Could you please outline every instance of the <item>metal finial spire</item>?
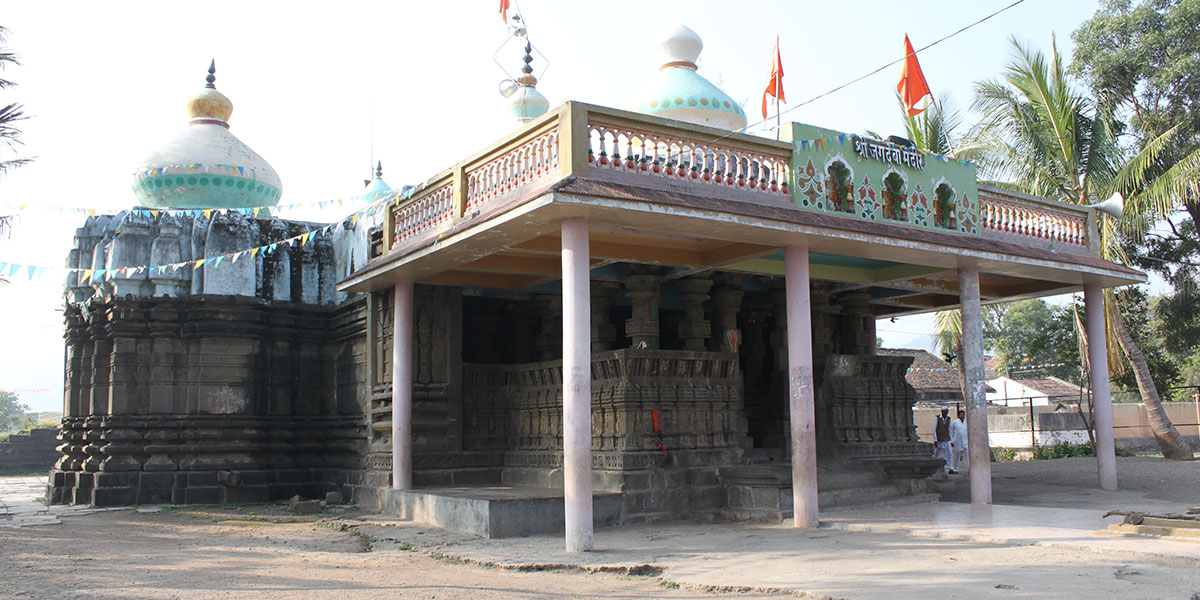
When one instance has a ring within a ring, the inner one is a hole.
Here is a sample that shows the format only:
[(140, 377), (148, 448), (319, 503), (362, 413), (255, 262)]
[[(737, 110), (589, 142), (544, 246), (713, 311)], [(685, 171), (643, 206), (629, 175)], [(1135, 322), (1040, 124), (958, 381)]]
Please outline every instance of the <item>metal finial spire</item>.
[(377, 166), (375, 172), (375, 177), (377, 178), (381, 178), (382, 176), (382, 170), (381, 161), (377, 161)]
[(531, 45), (527, 42), (524, 48), (525, 53), (522, 60), (525, 64), (522, 68), (522, 72), (527, 75), (531, 74), (533, 70), (530, 63), (532, 62), (533, 58), (531, 54), (532, 50)]
[(215, 58), (210, 62), (210, 66), (208, 69), (208, 74), (206, 78), (206, 88), (215, 89)]

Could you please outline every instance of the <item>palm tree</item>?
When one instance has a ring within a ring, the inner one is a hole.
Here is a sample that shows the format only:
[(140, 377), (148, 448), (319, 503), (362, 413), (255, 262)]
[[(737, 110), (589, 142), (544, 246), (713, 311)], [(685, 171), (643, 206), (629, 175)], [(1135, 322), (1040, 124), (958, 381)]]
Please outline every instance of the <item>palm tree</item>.
[[(19, 130), (15, 124), (25, 118), (21, 105), (13, 102), (0, 107), (0, 144), (11, 150), (21, 143)], [(9, 51), (4, 45), (7, 30), (0, 26), (0, 72), (8, 65), (16, 65), (20, 64), (16, 55)], [(29, 159), (18, 158), (16, 159), (0, 159), (0, 175), (11, 169), (29, 162)], [(15, 84), (11, 81), (0, 77), (0, 91), (6, 90)]]
[[(982, 147), (974, 159), (988, 175), (1024, 192), (1064, 202), (1087, 205), (1121, 191), (1129, 200), (1121, 226), (1132, 232), (1144, 232), (1149, 225), (1183, 203), (1188, 190), (1195, 190), (1198, 158), (1195, 154), (1165, 171), (1159, 163), (1163, 150), (1169, 147), (1174, 129), (1147, 143), (1141, 151), (1127, 160), (1118, 139), (1114, 103), (1104, 97), (1090, 98), (1076, 90), (1065, 70), (1062, 57), (1054, 43), (1050, 58), (1012, 38), (1014, 53), (1001, 78), (977, 82), (974, 108), (982, 113), (982, 121), (972, 134)], [(1105, 291), (1105, 310), (1108, 317), (1110, 364), (1121, 370), (1120, 350), (1132, 364), (1153, 433), (1165, 458), (1192, 459), (1191, 450), (1167, 417), (1145, 359), (1130, 336), (1112, 290)], [(1126, 262), (1110, 219), (1102, 219), (1101, 246), (1105, 259)]]

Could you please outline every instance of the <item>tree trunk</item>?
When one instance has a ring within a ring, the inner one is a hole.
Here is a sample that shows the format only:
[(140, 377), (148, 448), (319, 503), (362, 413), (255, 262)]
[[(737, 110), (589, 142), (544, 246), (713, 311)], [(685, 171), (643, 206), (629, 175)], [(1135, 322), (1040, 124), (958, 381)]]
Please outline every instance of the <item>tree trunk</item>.
[(1113, 326), (1118, 335), (1119, 344), (1133, 366), (1140, 393), (1146, 410), (1149, 424), (1158, 446), (1165, 458), (1179, 460), (1190, 460), (1194, 458), (1190, 445), (1182, 437), (1167, 416), (1154, 383), (1151, 377), (1146, 359), (1133, 340), (1126, 327), (1119, 309), (1110, 312), (1114, 317)]

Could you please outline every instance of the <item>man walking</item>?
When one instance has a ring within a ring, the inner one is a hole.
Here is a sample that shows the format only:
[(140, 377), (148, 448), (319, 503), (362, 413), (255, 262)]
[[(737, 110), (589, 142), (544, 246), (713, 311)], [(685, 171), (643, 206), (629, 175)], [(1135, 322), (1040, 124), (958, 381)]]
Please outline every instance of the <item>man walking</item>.
[(954, 460), (954, 454), (951, 447), (951, 420), (948, 407), (944, 406), (941, 409), (941, 414), (936, 417), (934, 429), (935, 436), (935, 446), (933, 456), (944, 460), (949, 473), (953, 474), (957, 473)]
[(957, 411), (957, 419), (950, 424), (950, 432), (952, 452), (955, 468), (962, 469), (969, 469), (968, 435), (965, 420), (966, 413), (961, 409)]

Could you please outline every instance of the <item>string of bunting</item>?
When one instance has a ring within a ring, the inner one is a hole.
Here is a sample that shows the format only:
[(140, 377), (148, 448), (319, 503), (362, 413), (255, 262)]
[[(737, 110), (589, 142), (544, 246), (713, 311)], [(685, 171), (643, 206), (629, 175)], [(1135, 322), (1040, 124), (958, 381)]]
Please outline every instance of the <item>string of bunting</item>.
[[(145, 272), (151, 275), (177, 271), (188, 266), (195, 270), (203, 266), (218, 267), (227, 259), (231, 265), (247, 256), (252, 259), (260, 254), (269, 255), (275, 252), (280, 245), (294, 246), (298, 243), (303, 247), (317, 234), (327, 233), (340, 229), (345, 221), (350, 220), (352, 226), (356, 226), (360, 218), (379, 209), (397, 196), (406, 198), (412, 194), (411, 189), (403, 193), (390, 192), (370, 205), (323, 227), (316, 228), (294, 236), (259, 246), (229, 253), (163, 265), (145, 265), (106, 269), (63, 267), (51, 267), (4, 262), (0, 262), (0, 275), (11, 278), (22, 274), (30, 281), (41, 278), (47, 271), (64, 272), (74, 272), (80, 275), (80, 284), (97, 283), (113, 277), (128, 277)], [(210, 217), (217, 209), (205, 209), (196, 211)]]
[(213, 214), (238, 213), (258, 216), (263, 209), (288, 209), (304, 207), (325, 208), (334, 206), (343, 207), (345, 203), (363, 199), (374, 201), (384, 197), (392, 197), (396, 193), (380, 191), (350, 197), (318, 201), (234, 208), (194, 209), (164, 207), (166, 208), (154, 208), (138, 207), (121, 209), (112, 207), (98, 208), (35, 205), (30, 204), (4, 205), (5, 210), (0, 210), (0, 214), (38, 210), (52, 211), (62, 214), (84, 214), (94, 217), (100, 215), (112, 215), (124, 211), (129, 211), (143, 216), (148, 215), (156, 219), (163, 215), (185, 215), (209, 217)]
[[(843, 134), (833, 136), (804, 140), (795, 140), (793, 143), (803, 150), (813, 149), (814, 150), (819, 150), (830, 147), (834, 144), (844, 145), (849, 141), (851, 136)], [(921, 152), (938, 160), (944, 162), (957, 162), (963, 164), (974, 164), (969, 161), (946, 156), (922, 150)], [(882, 143), (892, 146), (896, 145), (885, 141)]]
[[(1011, 372), (1015, 370), (1034, 370), (1038, 369), (1059, 367), (1078, 366), (1077, 364), (1069, 363), (1047, 363), (1036, 365), (1023, 365), (996, 367), (996, 371), (1006, 371)], [(960, 369), (954, 367), (946, 368), (916, 367), (910, 367), (908, 371), (935, 372), (952, 371), (956, 372)]]

